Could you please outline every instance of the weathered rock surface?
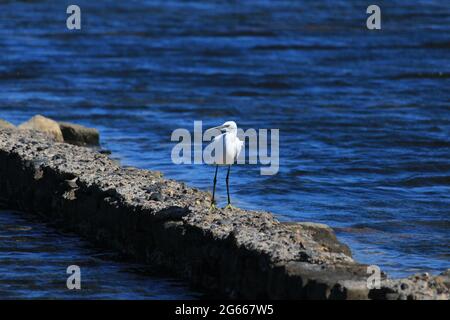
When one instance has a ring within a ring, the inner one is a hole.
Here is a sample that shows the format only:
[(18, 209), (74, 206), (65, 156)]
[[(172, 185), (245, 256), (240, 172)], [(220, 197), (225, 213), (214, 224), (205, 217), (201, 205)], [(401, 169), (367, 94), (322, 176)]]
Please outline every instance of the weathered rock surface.
[(334, 232), (330, 227), (324, 224), (308, 222), (287, 222), (289, 223), (284, 223), (289, 229), (296, 233), (305, 235), (306, 234), (317, 243), (322, 246), (322, 250), (326, 251), (335, 252), (340, 252), (350, 257), (352, 256), (350, 248), (346, 245), (338, 241)]
[(372, 290), (369, 294), (369, 299), (411, 300), (433, 300), (431, 299), (449, 300), (449, 294), (448, 289), (450, 285), (449, 269), (438, 276), (430, 276), (428, 273), (418, 274), (411, 276), (406, 279), (389, 279), (385, 280), (381, 288)]
[(409, 279), (383, 280), (380, 289), (367, 289), (367, 266), (353, 261), (348, 248), (337, 240), (332, 229), (324, 225), (307, 223), (280, 223), (271, 213), (242, 210), (209, 210), (209, 194), (189, 187), (180, 182), (164, 179), (159, 172), (122, 167), (105, 155), (90, 149), (51, 141), (45, 135), (33, 132), (3, 129), (0, 133), (0, 194), (9, 207), (39, 214), (90, 239), (98, 244), (117, 250), (130, 257), (168, 270), (190, 281), (192, 285), (225, 297), (295, 299), (449, 299), (449, 274), (419, 280)]
[(36, 115), (30, 119), (26, 122), (17, 127), (21, 130), (33, 130), (42, 132), (46, 133), (52, 137), (55, 141), (60, 142), (64, 141), (62, 133), (58, 123), (53, 120), (40, 115)]
[(11, 123), (7, 121), (0, 119), (0, 129), (11, 129), (16, 127)]
[[(40, 115), (36, 115), (26, 122), (20, 125), (17, 129), (26, 130), (31, 130), (43, 132), (49, 134), (55, 141), (68, 143), (81, 146), (99, 146), (100, 142), (100, 137), (99, 132), (96, 128), (91, 128), (76, 124), (64, 122), (58, 122)], [(0, 128), (15, 128), (15, 126), (6, 121), (0, 119)]]
[(98, 130), (94, 128), (90, 128), (76, 124), (64, 122), (58, 122), (65, 142), (77, 145), (84, 146), (98, 146), (100, 142), (100, 139)]

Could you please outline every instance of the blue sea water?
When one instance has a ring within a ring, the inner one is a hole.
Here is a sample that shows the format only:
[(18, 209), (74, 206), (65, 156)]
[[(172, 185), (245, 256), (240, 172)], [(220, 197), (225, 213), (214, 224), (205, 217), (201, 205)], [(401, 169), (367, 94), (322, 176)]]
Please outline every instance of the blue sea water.
[[(166, 177), (182, 180), (195, 187), (211, 189), (214, 168), (202, 165), (174, 165), (171, 161), (171, 132), (178, 127), (193, 130), (193, 120), (202, 120), (205, 126), (214, 126), (233, 119), (242, 129), (280, 128), (280, 172), (273, 176), (260, 176), (258, 166), (235, 166), (231, 178), (232, 198), (236, 206), (273, 211), (282, 220), (319, 222), (331, 225), (342, 241), (350, 245), (357, 260), (378, 265), (395, 277), (423, 271), (438, 273), (450, 266), (450, 5), (447, 1), (378, 1), (382, 14), (382, 31), (369, 31), (366, 27), (366, 1), (253, 1), (78, 1), (82, 14), (82, 30), (67, 31), (65, 8), (71, 3), (7, 1), (0, 6), (0, 117), (18, 124), (36, 113), (99, 128), (103, 145), (125, 164), (162, 171)], [(226, 203), (225, 172), (220, 170), (218, 191), (220, 204)]]
[[(53, 227), (45, 224), (26, 214), (7, 211), (0, 211), (0, 299), (132, 299), (136, 300), (145, 299), (181, 299), (186, 300), (202, 298), (200, 294), (188, 289), (185, 283), (171, 278), (159, 276), (150, 267), (139, 264), (127, 262), (122, 262), (120, 257), (115, 253), (92, 247), (75, 235), (56, 231)], [(80, 269), (80, 288), (68, 290), (67, 280), (73, 273), (67, 273), (67, 267), (77, 265)]]

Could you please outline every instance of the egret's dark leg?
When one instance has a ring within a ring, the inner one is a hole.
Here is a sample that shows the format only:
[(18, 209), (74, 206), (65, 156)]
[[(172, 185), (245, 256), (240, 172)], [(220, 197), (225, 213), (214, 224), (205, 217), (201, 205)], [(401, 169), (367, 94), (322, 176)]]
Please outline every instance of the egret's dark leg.
[(217, 178), (218, 168), (218, 166), (216, 166), (215, 174), (213, 182), (213, 192), (211, 202), (211, 206), (214, 206), (215, 202), (215, 194)]
[(228, 205), (226, 206), (231, 206), (231, 203), (229, 189), (229, 177), (230, 173), (231, 165), (229, 165), (227, 174), (226, 179), (227, 194), (228, 200)]

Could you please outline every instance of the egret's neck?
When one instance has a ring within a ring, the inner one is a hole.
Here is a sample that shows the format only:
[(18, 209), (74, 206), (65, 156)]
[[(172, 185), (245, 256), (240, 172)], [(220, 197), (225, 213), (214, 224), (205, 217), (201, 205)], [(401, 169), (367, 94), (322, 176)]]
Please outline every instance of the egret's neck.
[(233, 129), (229, 129), (226, 133), (228, 135), (232, 137), (236, 137), (237, 135), (237, 129), (231, 128)]

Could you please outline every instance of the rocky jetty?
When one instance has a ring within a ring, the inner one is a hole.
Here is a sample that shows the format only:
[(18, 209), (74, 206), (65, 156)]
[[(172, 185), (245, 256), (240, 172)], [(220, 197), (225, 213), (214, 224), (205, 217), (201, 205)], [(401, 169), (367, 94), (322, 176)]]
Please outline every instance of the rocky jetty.
[(64, 228), (72, 230), (100, 245), (117, 250), (132, 259), (148, 263), (186, 279), (194, 286), (221, 297), (234, 298), (301, 299), (449, 299), (449, 272), (437, 276), (419, 275), (404, 279), (389, 279), (383, 274), (380, 288), (369, 289), (367, 283), (367, 266), (354, 261), (348, 247), (338, 241), (332, 229), (325, 225), (310, 223), (280, 223), (271, 213), (236, 209), (209, 209), (210, 194), (187, 186), (183, 183), (163, 178), (159, 172), (121, 166), (107, 156), (92, 149), (53, 141), (46, 133), (4, 127), (0, 132), (0, 200), (9, 207), (38, 214)]

